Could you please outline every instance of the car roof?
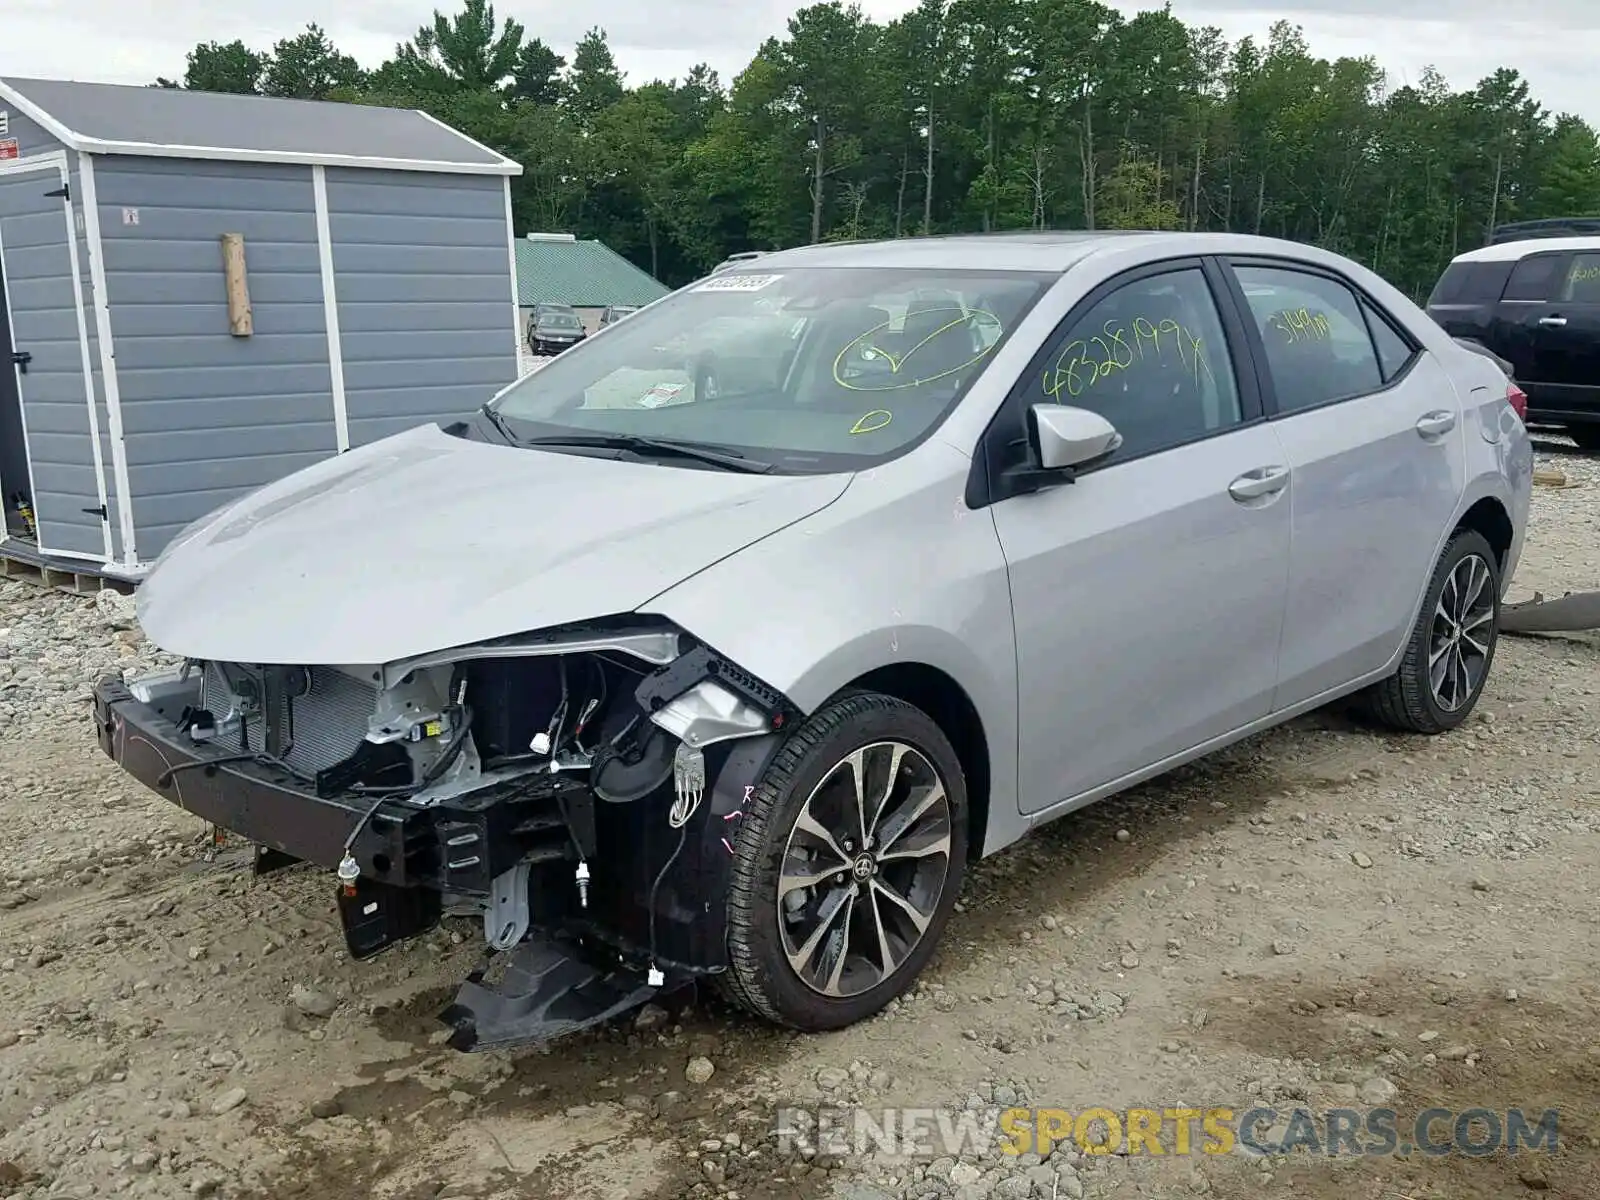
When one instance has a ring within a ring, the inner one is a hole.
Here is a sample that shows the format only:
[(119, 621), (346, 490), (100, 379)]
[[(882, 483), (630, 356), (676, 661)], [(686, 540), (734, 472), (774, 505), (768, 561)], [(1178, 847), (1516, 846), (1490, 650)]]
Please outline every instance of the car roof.
[(1460, 254), (1451, 262), (1460, 263), (1513, 261), (1537, 252), (1600, 251), (1600, 236), (1576, 236), (1572, 237), (1539, 237), (1493, 244)]
[(1303, 243), (1241, 234), (1149, 231), (1069, 231), (1029, 230), (982, 234), (965, 234), (856, 242), (830, 242), (770, 252), (749, 266), (760, 274), (787, 267), (848, 267), (1046, 272), (1063, 272), (1096, 253), (1113, 250), (1147, 251), (1151, 259), (1188, 255), (1251, 254), (1287, 257), (1331, 266), (1341, 261), (1337, 255)]

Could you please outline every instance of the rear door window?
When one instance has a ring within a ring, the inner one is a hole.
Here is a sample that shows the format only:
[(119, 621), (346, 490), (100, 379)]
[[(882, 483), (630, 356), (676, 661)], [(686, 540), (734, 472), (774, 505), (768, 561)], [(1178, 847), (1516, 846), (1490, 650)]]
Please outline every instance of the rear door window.
[(1505, 289), (1503, 299), (1509, 301), (1535, 302), (1550, 299), (1554, 293), (1560, 277), (1560, 268), (1564, 259), (1561, 254), (1535, 254), (1522, 259), (1515, 265)]
[(1580, 253), (1574, 255), (1566, 273), (1560, 297), (1563, 302), (1582, 304), (1600, 304), (1600, 253)]
[(1287, 268), (1240, 266), (1234, 270), (1259, 333), (1281, 412), (1290, 413), (1377, 391), (1384, 384), (1384, 374), (1357, 297), (1348, 287), (1327, 277)]

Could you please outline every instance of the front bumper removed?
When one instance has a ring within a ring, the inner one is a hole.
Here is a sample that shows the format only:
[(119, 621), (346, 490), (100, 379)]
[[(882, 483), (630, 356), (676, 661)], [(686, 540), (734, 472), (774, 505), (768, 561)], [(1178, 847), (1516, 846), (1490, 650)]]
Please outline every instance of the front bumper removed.
[[(537, 785), (544, 800), (559, 793), (561, 811), (590, 815), (587, 835), (576, 836), (549, 803), (530, 804), (527, 781), (479, 789), (426, 808), (395, 801), (319, 796), (300, 779), (266, 762), (193, 740), (177, 723), (181, 715), (137, 698), (121, 678), (107, 677), (94, 688), (96, 734), (104, 752), (135, 778), (181, 808), (266, 850), (274, 866), (298, 860), (334, 871), (348, 853), (362, 869), (357, 879), (338, 886), (337, 903), (351, 957), (362, 960), (438, 925), (444, 895), (486, 898), (513, 868), (549, 866), (570, 883), (571, 843), (597, 839), (617, 848), (596, 864), (592, 904), (584, 912), (535, 911), (534, 927), (513, 948), (491, 956), (465, 980), (441, 1019), (454, 1028), (449, 1044), (460, 1050), (501, 1049), (551, 1040), (626, 1012), (659, 992), (725, 968), (724, 898), (731, 864), (726, 822), (740, 813), (746, 793), (782, 740), (773, 734), (716, 746), (706, 798), (691, 824), (668, 840), (665, 820), (643, 820), (651, 805), (596, 805), (586, 784), (570, 777), (548, 776)], [(653, 920), (641, 905), (637, 880), (668, 874)], [(658, 946), (654, 955), (644, 950), (647, 923)], [(669, 853), (674, 861), (670, 875), (662, 869)], [(535, 902), (548, 889), (532, 886)]]

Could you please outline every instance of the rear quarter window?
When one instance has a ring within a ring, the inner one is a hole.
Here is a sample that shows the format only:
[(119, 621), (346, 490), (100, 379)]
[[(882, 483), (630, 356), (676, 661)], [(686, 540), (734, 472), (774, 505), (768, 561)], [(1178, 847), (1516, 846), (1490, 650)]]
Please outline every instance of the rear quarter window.
[(1515, 265), (1505, 289), (1503, 298), (1508, 301), (1541, 301), (1551, 297), (1559, 283), (1559, 270), (1564, 256), (1557, 254), (1537, 254), (1524, 258)]
[(1458, 262), (1450, 264), (1441, 276), (1428, 299), (1428, 306), (1452, 305), (1491, 304), (1500, 300), (1515, 263), (1508, 261), (1498, 262)]
[(1361, 308), (1367, 322), (1385, 383), (1391, 382), (1404, 370), (1417, 352), (1406, 336), (1401, 334), (1389, 320), (1363, 298), (1361, 302)]

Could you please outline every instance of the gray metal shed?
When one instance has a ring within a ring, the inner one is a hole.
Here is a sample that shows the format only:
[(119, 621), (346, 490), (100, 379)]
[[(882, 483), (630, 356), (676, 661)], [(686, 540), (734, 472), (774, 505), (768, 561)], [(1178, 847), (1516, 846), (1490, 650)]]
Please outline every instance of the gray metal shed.
[[(519, 344), (510, 184), (520, 165), (418, 111), (113, 85), (3, 77), (0, 95), (0, 348), (18, 367), (0, 371), (0, 482), (8, 511), (19, 494), (31, 501), (40, 558), (76, 570), (136, 578), (184, 525), (245, 492), (335, 454), (421, 423), (460, 417), (516, 377)], [(11, 529), (0, 553), (33, 549), (7, 513)]]

